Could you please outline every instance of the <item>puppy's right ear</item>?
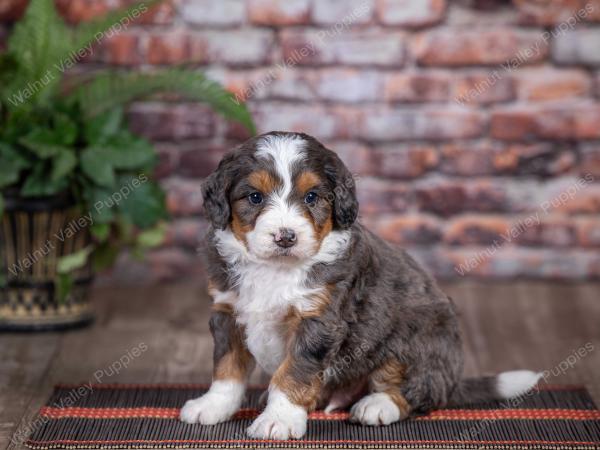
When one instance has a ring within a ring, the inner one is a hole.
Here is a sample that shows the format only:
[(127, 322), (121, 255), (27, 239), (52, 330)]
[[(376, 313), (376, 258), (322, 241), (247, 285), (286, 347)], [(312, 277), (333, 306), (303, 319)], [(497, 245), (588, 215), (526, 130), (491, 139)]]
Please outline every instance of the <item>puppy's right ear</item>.
[(230, 222), (231, 212), (229, 201), (229, 193), (231, 186), (232, 175), (228, 167), (233, 158), (226, 156), (220, 163), (218, 167), (205, 181), (202, 186), (203, 203), (205, 214), (214, 228), (224, 230)]

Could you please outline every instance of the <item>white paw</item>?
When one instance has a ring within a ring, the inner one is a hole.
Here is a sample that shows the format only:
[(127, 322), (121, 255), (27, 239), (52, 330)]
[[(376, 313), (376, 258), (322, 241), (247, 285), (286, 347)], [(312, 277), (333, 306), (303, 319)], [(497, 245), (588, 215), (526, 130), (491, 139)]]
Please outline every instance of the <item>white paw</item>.
[(193, 399), (186, 402), (180, 412), (180, 420), (190, 424), (199, 423), (203, 425), (213, 425), (228, 420), (239, 410), (244, 393), (244, 387), (238, 383), (228, 382), (215, 382), (207, 393), (197, 399)]
[(307, 423), (307, 413), (305, 409), (290, 402), (284, 394), (276, 390), (270, 392), (267, 408), (259, 415), (248, 429), (247, 432), (250, 437), (258, 439), (273, 439), (278, 440), (299, 439), (306, 433)]
[(374, 393), (364, 397), (352, 406), (350, 413), (350, 420), (354, 422), (359, 422), (364, 425), (387, 425), (400, 420), (400, 411), (397, 405), (391, 399), (387, 393)]

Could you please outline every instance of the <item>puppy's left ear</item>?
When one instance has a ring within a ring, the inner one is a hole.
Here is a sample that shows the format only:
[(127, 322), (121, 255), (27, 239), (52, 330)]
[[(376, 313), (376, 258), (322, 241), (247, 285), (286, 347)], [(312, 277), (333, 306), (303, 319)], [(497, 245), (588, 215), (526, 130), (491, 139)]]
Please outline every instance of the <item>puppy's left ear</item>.
[(331, 152), (331, 158), (325, 169), (327, 177), (334, 186), (333, 193), (333, 206), (335, 223), (339, 228), (346, 229), (352, 226), (358, 215), (359, 204), (357, 199), (355, 181), (352, 175), (340, 158), (333, 152)]

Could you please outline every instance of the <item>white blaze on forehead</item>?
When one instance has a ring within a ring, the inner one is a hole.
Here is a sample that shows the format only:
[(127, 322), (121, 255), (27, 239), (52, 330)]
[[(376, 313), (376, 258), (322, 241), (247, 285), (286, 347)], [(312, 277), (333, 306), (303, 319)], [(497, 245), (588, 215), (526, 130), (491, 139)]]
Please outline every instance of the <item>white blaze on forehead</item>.
[(301, 162), (306, 153), (306, 141), (299, 136), (291, 135), (278, 136), (273, 134), (261, 139), (257, 145), (256, 157), (265, 158), (274, 163), (276, 173), (282, 181), (282, 186), (268, 197), (268, 203), (258, 218), (252, 231), (247, 234), (248, 247), (251, 253), (262, 258), (273, 256), (273, 252), (278, 250), (274, 237), (281, 228), (289, 228), (295, 232), (298, 242), (289, 250), (291, 254), (299, 258), (306, 258), (312, 256), (316, 249), (314, 228), (305, 216), (299, 204), (289, 201), (294, 186), (292, 180), (294, 166)]
[(260, 140), (257, 146), (257, 157), (272, 158), (277, 173), (283, 182), (283, 188), (280, 197), (284, 198), (288, 196), (292, 189), (292, 183), (293, 167), (305, 154), (305, 149), (306, 141), (296, 135), (282, 136), (271, 135), (265, 137)]

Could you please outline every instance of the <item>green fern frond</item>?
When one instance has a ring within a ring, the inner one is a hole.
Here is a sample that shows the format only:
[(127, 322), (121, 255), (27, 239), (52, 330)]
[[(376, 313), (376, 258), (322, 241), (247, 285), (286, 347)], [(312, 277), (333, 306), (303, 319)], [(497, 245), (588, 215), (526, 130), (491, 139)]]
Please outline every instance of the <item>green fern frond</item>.
[(126, 9), (113, 11), (96, 20), (82, 24), (73, 30), (67, 26), (57, 12), (53, 0), (32, 0), (22, 20), (17, 23), (8, 43), (8, 52), (14, 60), (17, 69), (10, 84), (1, 89), (3, 103), (15, 106), (40, 102), (56, 94), (57, 88), (63, 78), (64, 72), (78, 62), (78, 52), (85, 54), (90, 53), (91, 46), (100, 42), (107, 30), (120, 24), (122, 28), (127, 26), (131, 20), (146, 12), (149, 8), (164, 0), (147, 0), (135, 2)]
[(150, 73), (118, 73), (110, 72), (95, 74), (93, 80), (84, 84), (71, 94), (71, 98), (79, 103), (86, 114), (92, 116), (108, 110), (115, 107), (125, 105), (133, 100), (144, 98), (159, 92), (167, 92), (180, 94), (189, 99), (206, 103), (226, 118), (239, 122), (254, 134), (256, 130), (250, 113), (244, 104), (238, 101), (233, 94), (226, 90), (217, 83), (206, 78), (202, 73), (187, 69), (166, 69), (161, 71)]

